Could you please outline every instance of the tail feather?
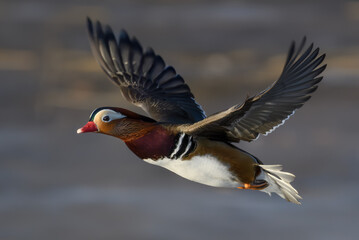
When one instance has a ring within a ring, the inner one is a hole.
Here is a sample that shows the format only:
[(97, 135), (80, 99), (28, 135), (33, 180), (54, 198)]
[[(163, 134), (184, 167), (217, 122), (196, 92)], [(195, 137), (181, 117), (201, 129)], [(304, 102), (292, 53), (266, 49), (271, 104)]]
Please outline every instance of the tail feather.
[(295, 178), (295, 174), (294, 176), (292, 173), (280, 171), (282, 170), (282, 165), (260, 165), (265, 167), (264, 168), (264, 169), (271, 172), (272, 175), (276, 175), (277, 176), (281, 179), (288, 183), (292, 182)]
[(296, 176), (290, 173), (281, 171), (282, 167), (281, 165), (258, 165), (263, 169), (262, 174), (257, 178), (267, 181), (269, 185), (267, 188), (260, 190), (267, 193), (271, 195), (272, 191), (288, 201), (298, 204), (300, 204), (299, 200), (302, 199), (299, 195), (297, 190), (292, 187), (290, 183), (294, 180), (295, 177)]

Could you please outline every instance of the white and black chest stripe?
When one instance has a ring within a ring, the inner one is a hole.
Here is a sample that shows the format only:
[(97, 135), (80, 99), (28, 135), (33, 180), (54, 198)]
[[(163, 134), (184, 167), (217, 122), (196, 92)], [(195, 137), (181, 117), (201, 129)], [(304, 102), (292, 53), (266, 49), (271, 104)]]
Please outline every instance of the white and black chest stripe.
[(168, 157), (171, 159), (181, 159), (185, 156), (187, 156), (195, 150), (196, 146), (196, 142), (193, 138), (193, 137), (184, 133), (180, 133), (175, 139), (175, 144), (170, 156)]
[(203, 184), (216, 187), (235, 187), (240, 186), (240, 184), (229, 170), (229, 167), (221, 162), (214, 156), (208, 154), (193, 156), (190, 159), (182, 160), (195, 150), (197, 145), (196, 140), (192, 136), (181, 133), (175, 139), (175, 143), (170, 155), (170, 156), (155, 160), (151, 159), (144, 159), (145, 162), (165, 168), (189, 180)]

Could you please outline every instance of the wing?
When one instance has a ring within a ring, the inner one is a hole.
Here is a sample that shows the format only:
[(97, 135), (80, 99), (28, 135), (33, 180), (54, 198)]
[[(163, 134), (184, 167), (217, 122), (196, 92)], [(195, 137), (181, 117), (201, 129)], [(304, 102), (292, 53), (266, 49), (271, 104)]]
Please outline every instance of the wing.
[(134, 38), (130, 39), (125, 31), (121, 31), (118, 42), (109, 26), (102, 27), (101, 23), (97, 22), (95, 29), (90, 19), (87, 19), (87, 23), (92, 52), (103, 70), (113, 82), (120, 86), (122, 94), (126, 100), (142, 108), (154, 119), (160, 122), (179, 123), (193, 123), (206, 118), (205, 114), (200, 105), (197, 104), (188, 86), (184, 81), (181, 76), (177, 74), (174, 68), (166, 65), (162, 58), (151, 49), (144, 52), (138, 41)]
[(183, 127), (182, 131), (195, 135), (204, 136), (213, 139), (236, 142), (242, 140), (251, 141), (257, 138), (259, 134), (268, 134), (290, 117), (299, 108), (310, 98), (310, 94), (314, 92), (317, 88), (317, 84), (322, 80), (322, 77), (318, 77), (325, 69), (326, 65), (320, 66), (325, 57), (325, 54), (318, 56), (319, 52), (319, 48), (313, 49), (313, 43), (304, 51), (302, 51), (306, 41), (305, 37), (297, 50), (293, 41), (282, 73), (279, 79), (268, 88), (257, 95), (247, 99), (243, 104), (234, 106), (225, 111), (212, 115), (205, 119), (194, 124)]

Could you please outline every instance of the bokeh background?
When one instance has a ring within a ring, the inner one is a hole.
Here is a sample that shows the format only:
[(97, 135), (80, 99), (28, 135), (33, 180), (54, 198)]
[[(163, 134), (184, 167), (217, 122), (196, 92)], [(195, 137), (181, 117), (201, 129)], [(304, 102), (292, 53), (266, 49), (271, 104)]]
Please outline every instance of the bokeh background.
[[(311, 1), (307, 0), (287, 1), (164, 1), (160, 0), (142, 1), (82, 1), (0, 0), (0, 239), (37, 239), (172, 239), (359, 239), (359, 182), (358, 178), (359, 160), (358, 132), (359, 114), (359, 1)], [(291, 40), (300, 41), (304, 35), (327, 53), (325, 78), (311, 100), (281, 127), (274, 132), (251, 143), (239, 143), (240, 147), (252, 153), (267, 164), (283, 163), (284, 169), (297, 175), (294, 185), (304, 198), (300, 207), (275, 196), (270, 197), (260, 192), (211, 188), (185, 180), (165, 170), (145, 163), (138, 159), (118, 139), (96, 134), (77, 135), (75, 130), (85, 124), (92, 110), (101, 106), (120, 106), (143, 114), (141, 110), (125, 102), (119, 91), (103, 74), (90, 52), (85, 25), (86, 16), (108, 23), (116, 30), (123, 28), (138, 38), (144, 47), (150, 46), (181, 74), (190, 86), (198, 101), (209, 114), (225, 109), (268, 86), (280, 75)]]

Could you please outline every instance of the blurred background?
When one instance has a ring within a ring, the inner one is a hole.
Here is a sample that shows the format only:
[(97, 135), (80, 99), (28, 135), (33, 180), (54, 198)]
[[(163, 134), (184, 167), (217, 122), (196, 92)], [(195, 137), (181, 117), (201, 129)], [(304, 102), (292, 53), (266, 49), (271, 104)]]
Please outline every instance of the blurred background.
[[(142, 1), (82, 1), (0, 0), (0, 7), (0, 209), (0, 239), (18, 239), (157, 239), (358, 239), (359, 229), (359, 178), (358, 113), (359, 89), (359, 1), (298, 1), (167, 1), (160, 0)], [(302, 205), (298, 206), (287, 202), (277, 196), (270, 197), (261, 192), (212, 188), (188, 181), (160, 168), (145, 163), (136, 157), (117, 139), (97, 134), (76, 135), (76, 130), (86, 123), (92, 110), (101, 106), (120, 106), (143, 114), (141, 110), (127, 103), (121, 96), (119, 90), (105, 77), (90, 52), (85, 23), (86, 16), (109, 23), (116, 32), (123, 28), (138, 38), (144, 47), (150, 46), (181, 74), (191, 88), (197, 100), (209, 114), (225, 109), (264, 89), (279, 77), (291, 40), (300, 41), (304, 35), (327, 55), (325, 77), (310, 101), (282, 126), (268, 136), (263, 136), (253, 143), (240, 143), (239, 147), (250, 152), (267, 164), (284, 164), (284, 170), (297, 174), (294, 185), (303, 197)]]

